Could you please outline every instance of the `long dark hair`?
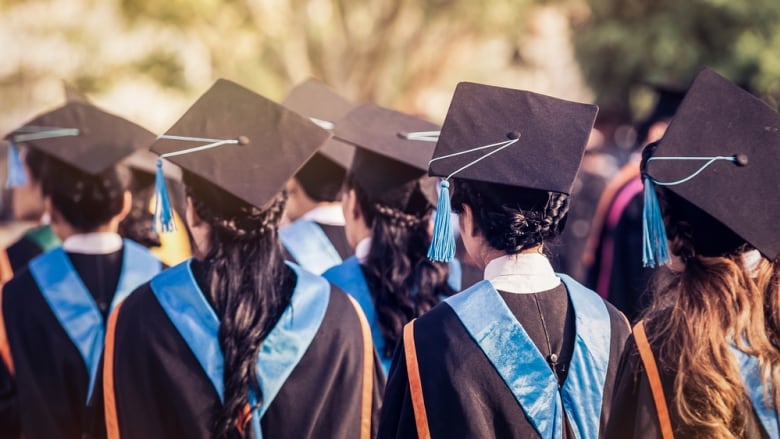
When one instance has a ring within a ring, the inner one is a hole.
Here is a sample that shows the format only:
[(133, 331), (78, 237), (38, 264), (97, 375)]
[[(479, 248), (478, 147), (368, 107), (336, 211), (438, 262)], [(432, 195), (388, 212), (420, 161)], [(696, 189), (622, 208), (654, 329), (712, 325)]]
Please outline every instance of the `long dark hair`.
[(210, 225), (209, 250), (205, 258), (210, 298), (220, 319), (219, 340), (224, 359), (224, 402), (222, 412), (216, 415), (212, 435), (217, 438), (231, 437), (246, 424), (245, 408), (251, 391), (257, 398), (257, 403), (262, 405), (262, 396), (256, 372), (257, 359), (262, 342), (274, 326), (282, 312), (289, 304), (292, 289), (285, 286), (287, 276), (277, 233), (286, 200), (285, 194), (281, 193), (266, 207), (262, 209), (252, 206), (190, 173), (184, 173), (184, 181), (198, 217)]
[(363, 265), (367, 281), (372, 292), (382, 335), (386, 341), (385, 352), (379, 353), (387, 357), (391, 356), (400, 339), (403, 327), (406, 323), (428, 311), (439, 302), (441, 297), (455, 294), (448, 282), (449, 267), (445, 264), (432, 262), (426, 257), (430, 239), (428, 227), (433, 207), (417, 184), (404, 208), (383, 203), (369, 197), (354, 178), (348, 176), (346, 187), (355, 191), (357, 204), (367, 224), (371, 229), (371, 247), (366, 261)]
[(154, 195), (154, 175), (133, 169), (131, 170), (132, 180), (129, 189), (133, 195), (132, 205), (129, 214), (119, 223), (119, 234), (138, 243), (143, 245), (148, 248), (159, 247), (161, 244), (159, 235), (154, 231), (154, 219), (149, 213), (149, 208), (151, 200)]
[(463, 205), (469, 205), (473, 214), (475, 226), (491, 247), (510, 255), (535, 247), (544, 242), (557, 236), (563, 231), (568, 213), (569, 198), (566, 194), (458, 179), (453, 179), (452, 210), (457, 213), (462, 213)]

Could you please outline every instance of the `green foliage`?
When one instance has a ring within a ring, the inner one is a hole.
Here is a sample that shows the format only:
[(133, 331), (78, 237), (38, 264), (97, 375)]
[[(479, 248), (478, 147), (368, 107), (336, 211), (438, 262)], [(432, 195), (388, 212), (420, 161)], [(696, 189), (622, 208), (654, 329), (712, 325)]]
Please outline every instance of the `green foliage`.
[(771, 100), (780, 96), (780, 1), (769, 0), (588, 0), (592, 14), (587, 21), (580, 24), (576, 30), (575, 47), (585, 76), (596, 92), (598, 103), (608, 112), (630, 114), (632, 89), (642, 83), (670, 84), (680, 86), (686, 86), (702, 65), (710, 66), (731, 79), (767, 96)]

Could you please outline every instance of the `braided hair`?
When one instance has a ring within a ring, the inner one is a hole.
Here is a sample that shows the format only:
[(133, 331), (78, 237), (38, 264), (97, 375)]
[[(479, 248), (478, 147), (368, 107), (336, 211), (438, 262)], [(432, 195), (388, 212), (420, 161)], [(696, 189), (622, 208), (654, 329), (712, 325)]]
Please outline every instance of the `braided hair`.
[(441, 297), (455, 294), (447, 282), (449, 271), (447, 264), (431, 262), (427, 257), (427, 250), (431, 239), (428, 232), (428, 227), (433, 208), (416, 182), (409, 200), (403, 208), (387, 204), (369, 197), (354, 178), (348, 177), (347, 188), (355, 191), (357, 204), (367, 225), (371, 228), (371, 248), (362, 268), (373, 297), (381, 332), (386, 341), (385, 350), (379, 354), (390, 358), (401, 337), (404, 325), (429, 310), (439, 302)]
[(555, 237), (563, 231), (567, 216), (569, 204), (569, 196), (563, 193), (530, 189), (453, 178), (452, 209), (455, 213), (462, 213), (464, 205), (468, 205), (473, 213), (475, 228), (483, 235), (490, 247), (510, 255), (538, 246), (547, 240)]
[(262, 405), (263, 401), (256, 371), (257, 359), (262, 342), (273, 328), (290, 301), (293, 288), (288, 288), (294, 275), (285, 268), (281, 247), (278, 240), (278, 226), (285, 207), (286, 196), (283, 191), (273, 199), (268, 206), (261, 209), (250, 205), (189, 172), (184, 172), (184, 181), (194, 209), (200, 219), (210, 226), (208, 253), (205, 257), (207, 282), (210, 298), (220, 319), (219, 340), (224, 359), (224, 402), (222, 412), (215, 415), (212, 434), (216, 438), (233, 437), (246, 423), (245, 408), (249, 401), (250, 392), (256, 396), (257, 404)]

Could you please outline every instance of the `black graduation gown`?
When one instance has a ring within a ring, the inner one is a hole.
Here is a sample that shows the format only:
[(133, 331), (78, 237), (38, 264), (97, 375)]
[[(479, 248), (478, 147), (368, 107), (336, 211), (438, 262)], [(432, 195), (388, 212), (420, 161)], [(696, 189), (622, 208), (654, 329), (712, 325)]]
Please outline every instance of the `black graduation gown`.
[(40, 234), (45, 241), (56, 240), (48, 225), (44, 225), (27, 232), (15, 242), (5, 249), (6, 254), (13, 273), (17, 273), (31, 261), (32, 259), (41, 254), (47, 249), (41, 246), (40, 242), (32, 237), (35, 234)]
[[(114, 345), (114, 382), (113, 393), (116, 403), (118, 427), (122, 438), (210, 438), (212, 416), (222, 408), (219, 397), (194, 355), (165, 312), (148, 283), (135, 291), (121, 306), (117, 318)], [(363, 354), (360, 324), (355, 309), (345, 294), (334, 286), (323, 321), (312, 343), (263, 416), (261, 423), (264, 438), (358, 438), (360, 433), (361, 385)], [(372, 430), (376, 430), (384, 380), (378, 358), (374, 357)], [(193, 260), (193, 271), (203, 290), (203, 269)]]
[[(0, 437), (19, 437), (21, 432), (26, 439), (41, 438), (105, 438), (101, 382), (97, 380), (90, 405), (85, 404), (89, 380), (88, 373), (81, 355), (53, 313), (29, 271), (25, 268), (3, 287), (2, 310), (8, 342), (12, 353), (15, 375), (11, 376), (4, 363), (0, 372)], [(73, 265), (105, 317), (114, 296), (122, 266), (123, 255), (121, 251), (100, 255), (67, 253)]]
[[(660, 438), (661, 434), (656, 410), (646, 373), (641, 361), (633, 334), (627, 341), (622, 358), (620, 362), (611, 407), (611, 411), (605, 434), (605, 438)], [(706, 437), (700, 432), (680, 427), (679, 419), (671, 409), (673, 401), (675, 373), (670, 370), (665, 370), (659, 367), (659, 372), (666, 399), (675, 439), (688, 438), (699, 438)], [(768, 438), (754, 411), (750, 405), (750, 415), (744, 438)], [(653, 327), (648, 325), (646, 330), (649, 335)], [(651, 347), (655, 355), (656, 350)]]
[[(416, 321), (414, 333), (420, 373), (431, 438), (531, 438), (539, 436), (504, 382), (480, 348), (473, 340), (449, 304), (442, 303)], [(550, 354), (534, 295), (543, 311), (552, 350), (560, 352), (558, 376), (564, 378), (574, 347), (574, 313), (564, 285), (553, 290), (532, 294), (514, 294), (498, 292), (545, 358)], [(403, 346), (399, 345), (395, 352), (394, 363), (386, 388), (380, 425), (379, 438), (417, 438), (414, 414), (411, 400)], [(606, 422), (619, 358), (629, 330), (623, 317), (616, 309), (607, 303), (611, 324), (610, 358), (605, 387), (601, 421), (602, 430)], [(565, 427), (563, 437), (573, 437)]]
[[(332, 225), (315, 222), (323, 231), (341, 258), (343, 260), (344, 260), (353, 255), (353, 251), (347, 240), (344, 226), (340, 225)], [(297, 262), (295, 258), (285, 248), (284, 251), (285, 259), (293, 262)]]

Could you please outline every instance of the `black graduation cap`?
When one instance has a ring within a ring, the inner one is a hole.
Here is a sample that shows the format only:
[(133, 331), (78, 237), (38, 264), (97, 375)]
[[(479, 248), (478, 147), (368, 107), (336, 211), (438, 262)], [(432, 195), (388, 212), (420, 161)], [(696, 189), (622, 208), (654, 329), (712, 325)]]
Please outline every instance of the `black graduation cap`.
[(465, 82), (457, 85), (430, 164), (429, 175), (443, 177), (434, 231), (434, 237), (429, 256), (432, 260), (449, 261), (454, 255), (454, 240), (448, 215), (439, 214), (450, 210), (447, 180), (452, 177), (496, 184), (569, 194), (580, 165), (598, 109), (595, 105), (567, 101), (531, 92)]
[[(341, 189), (345, 175), (351, 164), (354, 155), (355, 147), (330, 137), (317, 152), (299, 171), (295, 177), (309, 195), (320, 201), (331, 201), (336, 200)], [(309, 79), (294, 88), (283, 102), (284, 106), (308, 118), (324, 129), (331, 131), (335, 128), (336, 121), (342, 119), (348, 112), (354, 108), (353, 104), (326, 85), (314, 79)]]
[(69, 101), (64, 106), (40, 115), (8, 134), (5, 138), (13, 144), (37, 149), (46, 154), (64, 162), (89, 175), (98, 175), (137, 150), (147, 148), (155, 139), (155, 135), (142, 127), (121, 117), (108, 113), (86, 101)]
[(401, 209), (405, 208), (414, 189), (419, 187), (431, 202), (435, 203), (435, 183), (430, 179), (425, 178), (428, 164), (433, 152), (435, 140), (418, 133), (438, 132), (439, 126), (425, 120), (396, 111), (370, 104), (358, 106), (337, 123), (334, 134), (335, 138), (357, 146), (350, 172), (368, 195), (389, 206)]
[[(652, 185), (663, 185), (725, 226), (769, 258), (773, 259), (780, 255), (780, 235), (777, 231), (777, 222), (780, 217), (780, 197), (777, 192), (780, 173), (780, 114), (759, 99), (708, 68), (703, 68), (696, 77), (669, 128), (646, 165), (646, 197), (655, 195)], [(665, 234), (661, 237), (645, 237), (653, 245), (666, 246)], [(645, 219), (653, 230), (652, 216), (661, 217), (658, 213), (646, 212)], [(658, 208), (649, 203), (645, 208)]]
[[(324, 129), (331, 131), (335, 128), (336, 122), (341, 119), (356, 106), (321, 82), (314, 79), (309, 79), (294, 88), (282, 103), (286, 107), (310, 119)], [(354, 153), (354, 147), (332, 138), (326, 141), (316, 155), (322, 155), (345, 169), (349, 169)]]
[[(203, 95), (192, 106), (173, 126), (152, 145), (151, 150), (182, 168), (211, 183), (250, 205), (262, 208), (280, 192), (284, 185), (331, 135), (311, 121), (282, 106), (231, 81), (220, 79)], [(158, 213), (165, 232), (170, 224), (167, 219), (164, 199)], [(165, 198), (165, 191), (158, 187), (159, 199)], [(165, 180), (158, 177), (158, 182)]]
[(465, 82), (457, 85), (428, 172), (433, 176), (452, 177), (569, 194), (583, 155), (598, 110), (598, 106), (567, 101), (531, 92)]

